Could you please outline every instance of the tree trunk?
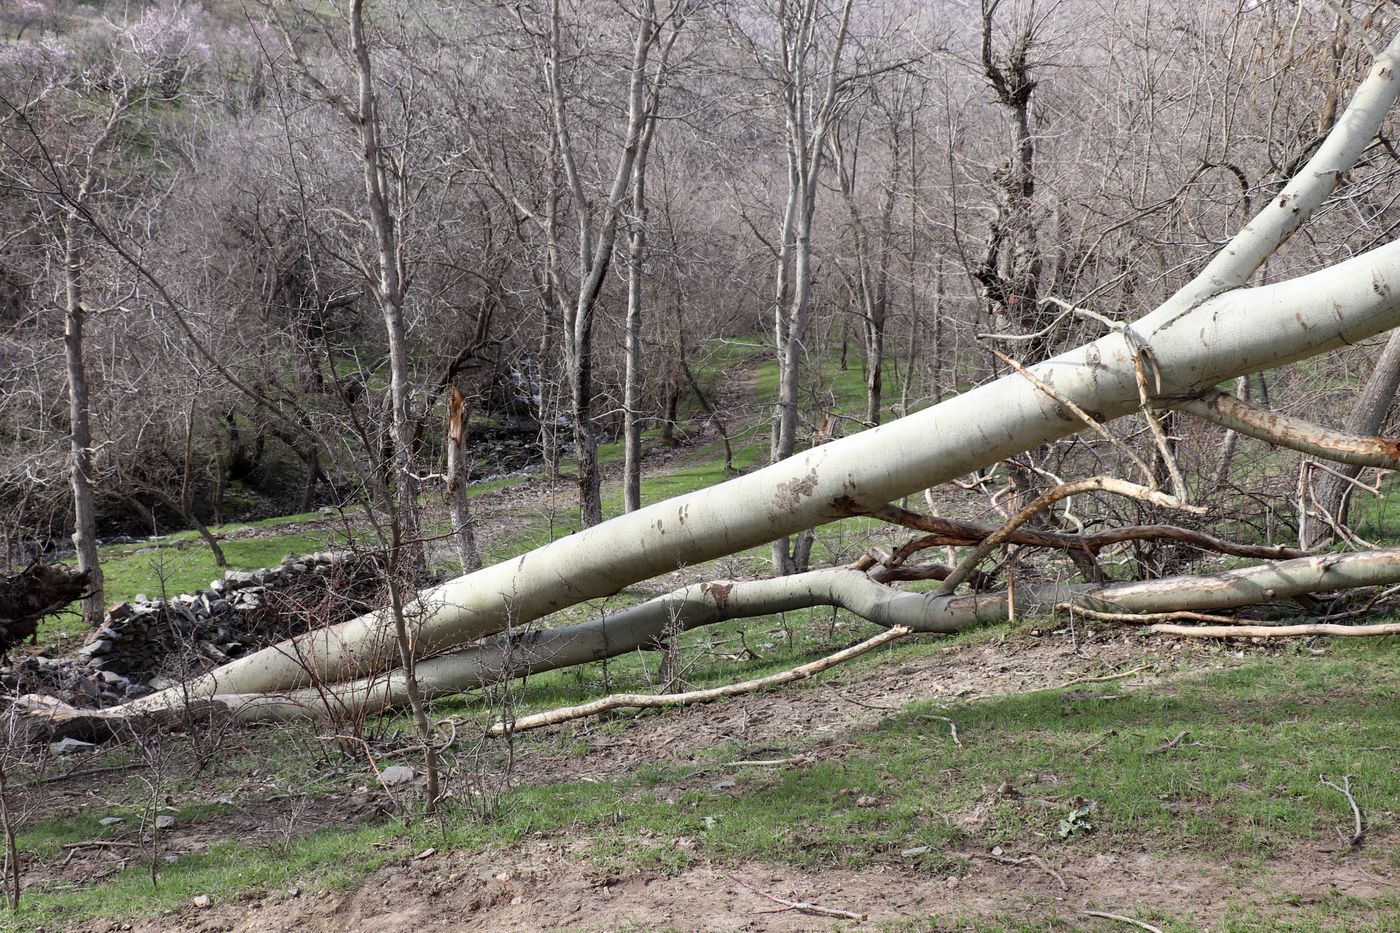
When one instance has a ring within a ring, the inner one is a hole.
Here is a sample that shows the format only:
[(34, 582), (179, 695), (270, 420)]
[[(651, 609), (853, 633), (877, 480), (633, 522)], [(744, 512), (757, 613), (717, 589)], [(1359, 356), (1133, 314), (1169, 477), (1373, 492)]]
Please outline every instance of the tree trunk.
[(427, 566), (422, 545), (418, 505), (419, 483), (415, 463), (412, 415), (412, 381), (404, 315), (405, 289), (401, 240), (386, 184), (391, 175), (379, 141), (379, 127), (371, 57), (364, 25), (363, 0), (354, 0), (350, 17), (350, 41), (357, 68), (358, 100), (354, 116), (360, 144), (359, 153), (371, 229), (374, 235), (378, 274), (376, 294), (383, 318), (389, 353), (394, 503), (405, 533), (404, 553), (416, 574)]
[(80, 572), (87, 575), (88, 595), (81, 601), (84, 622), (94, 627), (102, 623), (104, 614), (103, 573), (98, 559), (96, 517), (93, 489), (93, 464), (89, 393), (84, 354), (84, 328), (87, 311), (82, 302), (83, 261), (77, 221), (66, 221), (63, 228), (65, 298), (65, 327), (64, 338), (71, 432), (70, 478), (74, 509), (74, 531), (72, 535)]
[(455, 384), (449, 387), (448, 411), (447, 488), (450, 515), (453, 525), (453, 538), (462, 572), (467, 574), (482, 567), (480, 551), (474, 535), (474, 523), (470, 514), (467, 486), (468, 481), (465, 446), (467, 417), (465, 397)]
[(657, 124), (653, 110), (651, 117), (647, 119), (632, 167), (632, 206), (629, 235), (627, 289), (627, 315), (625, 329), (624, 428), (624, 511), (631, 512), (641, 508), (640, 486), (641, 478), (641, 327), (647, 216), (646, 174), (649, 151)]

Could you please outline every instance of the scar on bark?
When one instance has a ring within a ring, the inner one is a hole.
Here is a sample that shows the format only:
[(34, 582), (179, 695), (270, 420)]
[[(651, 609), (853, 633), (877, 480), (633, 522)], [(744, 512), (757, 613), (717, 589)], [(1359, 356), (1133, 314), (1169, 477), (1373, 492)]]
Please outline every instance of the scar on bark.
[(726, 612), (729, 595), (732, 589), (732, 585), (718, 582), (708, 582), (702, 585), (702, 590), (713, 599), (717, 608), (722, 612)]
[(794, 513), (799, 509), (802, 496), (813, 496), (819, 481), (815, 469), (810, 469), (803, 479), (779, 483), (775, 494), (774, 501), (775, 506), (789, 513)]

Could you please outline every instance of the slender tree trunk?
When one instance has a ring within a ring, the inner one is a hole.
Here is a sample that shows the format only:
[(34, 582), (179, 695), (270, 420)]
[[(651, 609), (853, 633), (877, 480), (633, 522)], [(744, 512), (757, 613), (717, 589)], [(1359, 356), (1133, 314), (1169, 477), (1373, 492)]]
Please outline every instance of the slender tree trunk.
[[(1238, 446), (1239, 434), (1233, 430), (1227, 430), (1222, 440), (1216, 466), (1211, 479), (1210, 488), (1212, 492), (1220, 490), (1228, 481), (1234, 454)], [(1246, 375), (1235, 380), (1236, 395), (1243, 400), (1248, 401), (1250, 397), (1250, 380)]]
[(370, 52), (364, 24), (364, 0), (353, 0), (350, 19), (351, 48), (357, 67), (358, 96), (355, 120), (360, 146), (359, 154), (371, 227), (374, 235), (378, 273), (375, 283), (389, 350), (393, 480), (394, 500), (405, 534), (403, 553), (417, 572), (426, 567), (422, 545), (418, 504), (419, 483), (416, 469), (413, 437), (411, 364), (408, 351), (404, 311), (405, 293), (400, 236), (387, 187), (389, 172), (379, 138), (380, 131)]
[(624, 422), (624, 511), (631, 512), (641, 507), (641, 348), (642, 298), (647, 229), (647, 209), (646, 176), (648, 156), (656, 125), (654, 108), (646, 122), (632, 167), (631, 210), (628, 255), (627, 296), (627, 313), (625, 335)]
[(467, 486), (468, 480), (465, 449), (467, 417), (465, 395), (453, 384), (449, 389), (447, 463), (447, 490), (450, 514), (453, 525), (453, 538), (462, 572), (466, 573), (479, 569), (482, 565), (481, 555), (474, 533), (474, 523), (470, 514)]
[(81, 602), (84, 622), (95, 627), (102, 623), (104, 612), (103, 575), (98, 558), (96, 516), (93, 489), (93, 465), (89, 393), (84, 352), (84, 331), (86, 311), (82, 301), (83, 262), (77, 221), (67, 221), (63, 228), (65, 295), (65, 359), (68, 385), (71, 440), (70, 478), (73, 497), (75, 528), (72, 538), (76, 551), (79, 571), (88, 574), (89, 584), (88, 596)]
[(596, 452), (597, 443), (592, 430), (592, 368), (591, 335), (585, 334), (579, 344), (572, 374), (573, 430), (578, 468), (577, 477), (581, 526), (585, 528), (602, 523), (601, 481)]

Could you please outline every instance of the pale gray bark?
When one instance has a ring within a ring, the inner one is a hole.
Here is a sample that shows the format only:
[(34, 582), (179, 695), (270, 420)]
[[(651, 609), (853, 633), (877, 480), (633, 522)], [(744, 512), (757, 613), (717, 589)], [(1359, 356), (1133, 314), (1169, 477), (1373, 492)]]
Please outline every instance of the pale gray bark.
[[(784, 116), (788, 179), (788, 196), (784, 212), (775, 287), (774, 330), (779, 370), (778, 398), (775, 405), (770, 461), (777, 462), (793, 455), (796, 449), (799, 407), (800, 368), (804, 349), (803, 338), (810, 321), (813, 223), (829, 138), (838, 109), (838, 94), (841, 87), (841, 63), (849, 34), (852, 0), (843, 2), (829, 52), (823, 58), (818, 53), (822, 0), (805, 0), (799, 5), (779, 13), (777, 61), (763, 67), (771, 76)], [(811, 536), (793, 546), (786, 536), (772, 542), (774, 572), (779, 575), (805, 570)], [(761, 56), (752, 44), (749, 50)]]
[(646, 187), (647, 163), (657, 124), (662, 75), (651, 88), (644, 126), (632, 169), (631, 210), (628, 251), (627, 288), (627, 313), (625, 326), (624, 419), (624, 511), (631, 512), (641, 507), (641, 339), (644, 268), (646, 257), (648, 205)]
[(74, 519), (73, 541), (80, 571), (88, 575), (88, 595), (81, 601), (84, 622), (94, 627), (102, 624), (105, 609), (102, 572), (97, 551), (96, 509), (93, 492), (94, 469), (90, 420), (90, 402), (84, 350), (84, 329), (87, 313), (82, 296), (82, 249), (79, 239), (83, 235), (76, 221), (68, 220), (62, 224), (63, 267), (65, 291), (64, 342), (69, 401), (70, 429), (70, 483), (73, 495)]
[(406, 292), (401, 235), (393, 209), (389, 181), (394, 176), (382, 147), (371, 56), (364, 21), (364, 0), (353, 0), (349, 13), (350, 49), (355, 63), (358, 98), (351, 120), (357, 134), (367, 208), (374, 241), (378, 274), (376, 296), (383, 317), (389, 354), (394, 481), (399, 519), (403, 525), (406, 548), (417, 566), (423, 565), (418, 504), (419, 484), (415, 462), (411, 408), (412, 381), (404, 315)]

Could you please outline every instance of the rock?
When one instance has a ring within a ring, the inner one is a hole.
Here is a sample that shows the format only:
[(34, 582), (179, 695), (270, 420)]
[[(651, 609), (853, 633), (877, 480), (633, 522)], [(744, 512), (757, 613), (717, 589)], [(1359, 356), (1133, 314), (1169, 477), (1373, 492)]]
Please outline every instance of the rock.
[(926, 846), (919, 846), (902, 850), (901, 856), (905, 858), (915, 858), (924, 854), (930, 851), (932, 847)]
[(737, 786), (737, 782), (733, 780), (724, 780), (713, 785), (714, 789), (719, 790), (723, 790), (735, 788)]
[(211, 905), (211, 898), (207, 895), (201, 894), (194, 897), (192, 901), (193, 905), (199, 909), (208, 909)]
[(125, 822), (124, 818), (112, 816), (102, 818), (98, 821), (100, 826), (107, 827), (121, 824)]
[(76, 653), (81, 656), (90, 658), (99, 655), (104, 655), (110, 652), (113, 646), (113, 641), (106, 639), (97, 639), (79, 649)]
[(174, 816), (167, 814), (161, 814), (156, 817), (155, 823), (156, 829), (168, 829), (174, 827), (176, 821)]
[(92, 749), (96, 747), (93, 743), (86, 742), (72, 738), (65, 738), (50, 744), (50, 752), (56, 756), (64, 756)]
[(112, 671), (104, 670), (99, 675), (103, 682), (115, 686), (125, 686), (131, 682), (125, 677)]
[(415, 778), (415, 773), (412, 768), (400, 765), (394, 765), (381, 770), (379, 777), (382, 784), (387, 787), (392, 787), (410, 782)]

